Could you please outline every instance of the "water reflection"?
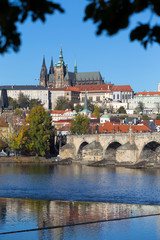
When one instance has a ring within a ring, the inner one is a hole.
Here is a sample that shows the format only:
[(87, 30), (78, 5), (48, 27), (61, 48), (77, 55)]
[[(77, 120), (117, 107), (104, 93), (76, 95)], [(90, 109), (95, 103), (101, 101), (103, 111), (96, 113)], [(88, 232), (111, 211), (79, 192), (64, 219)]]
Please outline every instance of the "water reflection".
[[(83, 202), (53, 201), (28, 200), (18, 199), (0, 199), (0, 232), (8, 232), (29, 229), (40, 228), (44, 228), (54, 226), (61, 226), (73, 224), (102, 221), (107, 220), (121, 218), (127, 218), (135, 216), (139, 216), (160, 213), (160, 206), (135, 205), (125, 204), (98, 203)], [(63, 228), (58, 228), (60, 229), (55, 231), (67, 231)], [(128, 221), (125, 221), (125, 227), (128, 223)], [(45, 234), (42, 230), (39, 234)], [(98, 229), (101, 225), (96, 225)], [(51, 230), (47, 233), (54, 231), (56, 230)], [(74, 230), (73, 226), (70, 228)]]

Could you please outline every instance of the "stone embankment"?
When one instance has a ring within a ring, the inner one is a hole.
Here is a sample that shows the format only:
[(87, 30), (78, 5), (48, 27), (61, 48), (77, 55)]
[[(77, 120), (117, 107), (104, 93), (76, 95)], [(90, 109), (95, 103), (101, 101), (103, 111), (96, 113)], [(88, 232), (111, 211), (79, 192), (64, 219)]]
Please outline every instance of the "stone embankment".
[(65, 159), (60, 161), (57, 157), (43, 157), (27, 156), (22, 156), (12, 157), (8, 157), (4, 156), (6, 157), (0, 157), (0, 163), (12, 163), (29, 164), (47, 164), (64, 165), (68, 165), (72, 163), (71, 159)]

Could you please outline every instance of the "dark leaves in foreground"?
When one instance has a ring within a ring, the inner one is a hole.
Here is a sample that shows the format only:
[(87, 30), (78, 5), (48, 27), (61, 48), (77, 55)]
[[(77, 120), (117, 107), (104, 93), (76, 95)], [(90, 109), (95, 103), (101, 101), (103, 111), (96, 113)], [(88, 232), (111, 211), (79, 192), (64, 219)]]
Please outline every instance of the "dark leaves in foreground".
[(153, 14), (159, 17), (160, 15), (160, 0), (107, 0), (109, 1), (101, 0), (89, 0), (89, 3), (85, 10), (85, 15), (84, 20), (92, 19), (97, 26), (97, 34), (99, 35), (105, 30), (109, 36), (113, 35), (117, 33), (122, 29), (127, 28), (130, 22), (130, 17), (137, 13), (140, 13), (146, 10), (146, 9), (150, 11), (150, 19), (146, 23), (138, 22), (138, 25), (131, 31), (130, 36), (130, 40), (132, 41), (136, 40), (140, 42), (146, 48), (149, 42), (151, 44), (155, 42), (160, 44), (160, 25), (156, 24), (156, 25), (151, 27), (151, 22)]
[(21, 44), (20, 35), (20, 34), (17, 29), (17, 27), (18, 23), (22, 23), (30, 16), (33, 22), (39, 19), (44, 22), (45, 22), (46, 18), (45, 18), (47, 14), (53, 14), (56, 10), (60, 12), (64, 12), (60, 5), (47, 0), (14, 0), (16, 1), (10, 0), (1, 0), (0, 3), (0, 52), (1, 54), (6, 52), (10, 49), (12, 49), (16, 52), (18, 51)]

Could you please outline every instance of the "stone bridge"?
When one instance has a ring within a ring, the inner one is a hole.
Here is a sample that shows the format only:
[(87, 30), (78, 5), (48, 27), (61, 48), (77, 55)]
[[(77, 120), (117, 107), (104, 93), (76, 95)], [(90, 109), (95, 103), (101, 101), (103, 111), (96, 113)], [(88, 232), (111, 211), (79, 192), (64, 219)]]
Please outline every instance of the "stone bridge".
[(130, 132), (128, 133), (106, 134), (99, 134), (77, 135), (67, 135), (67, 144), (61, 148), (60, 153), (60, 157), (63, 159), (68, 158), (72, 158), (73, 160), (90, 161), (100, 161), (104, 159), (111, 161), (115, 161), (121, 163), (137, 163), (141, 161), (148, 161), (152, 162), (152, 161), (160, 163), (160, 133), (156, 132), (152, 133), (134, 133)]

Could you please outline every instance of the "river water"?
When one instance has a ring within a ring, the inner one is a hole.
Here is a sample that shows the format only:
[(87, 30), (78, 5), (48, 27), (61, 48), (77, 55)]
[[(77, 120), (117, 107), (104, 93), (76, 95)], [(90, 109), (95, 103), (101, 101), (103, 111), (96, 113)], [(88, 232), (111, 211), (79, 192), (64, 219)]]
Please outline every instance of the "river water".
[[(159, 216), (155, 216), (143, 218), (127, 219), (119, 221), (109, 222), (104, 222), (104, 220), (119, 218), (129, 218), (135, 216), (140, 216), (160, 213), (160, 182), (160, 170), (150, 169), (143, 170), (139, 169), (92, 167), (82, 166), (74, 164), (70, 166), (38, 165), (0, 164), (0, 233), (30, 229), (44, 228), (52, 226), (64, 226), (56, 229), (50, 229), (38, 231), (15, 233), (4, 235), (0, 235), (0, 239), (32, 239), (37, 240), (50, 239), (60, 240), (85, 239), (89, 240), (94, 239), (105, 239), (109, 240), (114, 239), (160, 239)], [(91, 224), (66, 227), (65, 226), (71, 224), (84, 223), (86, 222)]]

